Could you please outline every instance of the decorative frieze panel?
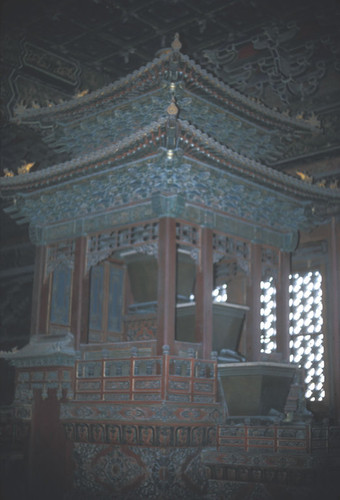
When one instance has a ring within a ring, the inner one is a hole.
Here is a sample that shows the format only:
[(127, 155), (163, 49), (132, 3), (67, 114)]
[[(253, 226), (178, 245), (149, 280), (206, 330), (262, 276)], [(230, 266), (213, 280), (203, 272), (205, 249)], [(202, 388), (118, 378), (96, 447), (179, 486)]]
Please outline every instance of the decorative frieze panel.
[(213, 446), (216, 444), (216, 431), (215, 426), (198, 425), (154, 425), (142, 424), (134, 425), (130, 423), (122, 424), (96, 422), (98, 423), (72, 422), (63, 423), (67, 439), (74, 442), (103, 443), (121, 445), (125, 444), (132, 445), (162, 447)]
[(213, 260), (216, 265), (216, 275), (217, 283), (224, 283), (229, 281), (237, 275), (240, 270), (248, 275), (250, 271), (250, 243), (246, 241), (225, 234), (213, 232)]
[(49, 246), (47, 253), (46, 274), (48, 275), (56, 269), (57, 267), (62, 266), (69, 269), (74, 269), (75, 249), (75, 243), (73, 239), (69, 241), (65, 241)]
[[(180, 404), (173, 402), (148, 403), (127, 401), (123, 403), (118, 401), (114, 406), (109, 402), (97, 401), (99, 402), (87, 401), (70, 401), (66, 403), (61, 403), (60, 418), (65, 421), (72, 421), (86, 422), (87, 420), (96, 421), (98, 420), (109, 423), (113, 421), (122, 422), (130, 421), (139, 422), (158, 422), (175, 423), (179, 421), (186, 424), (211, 424), (221, 423), (225, 417), (223, 410), (219, 403), (207, 403), (203, 405), (196, 403), (186, 404), (184, 403)], [(216, 429), (215, 431), (215, 440), (216, 438)]]
[(157, 254), (158, 249), (157, 245), (158, 235), (158, 222), (151, 222), (146, 224), (130, 226), (107, 232), (103, 232), (89, 237), (87, 248), (87, 269), (89, 269), (113, 254), (115, 251), (132, 247), (138, 252), (150, 255)]

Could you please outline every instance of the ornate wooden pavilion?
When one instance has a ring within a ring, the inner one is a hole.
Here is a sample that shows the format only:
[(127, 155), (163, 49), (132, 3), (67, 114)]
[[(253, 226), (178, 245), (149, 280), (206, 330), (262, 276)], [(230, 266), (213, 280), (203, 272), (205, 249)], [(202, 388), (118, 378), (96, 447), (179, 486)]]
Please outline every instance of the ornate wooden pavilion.
[[(27, 457), (24, 475), (33, 498), (249, 498), (270, 498), (311, 498), (333, 484), (339, 459), (340, 377), (339, 320), (340, 190), (306, 182), (266, 166), (313, 142), (322, 131), (317, 121), (291, 118), (233, 90), (183, 55), (177, 35), (171, 48), (164, 50), (148, 65), (105, 88), (55, 106), (21, 111), (15, 119), (34, 128), (54, 150), (71, 154), (71, 161), (21, 175), (4, 177), (0, 180), (1, 196), (9, 202), (6, 211), (19, 223), (29, 222), (30, 239), (36, 247), (36, 257), (30, 342), (21, 349), (2, 354), (15, 368), (15, 398), (3, 418), (13, 447)], [(329, 277), (327, 295), (328, 319), (324, 333), (329, 371), (325, 373), (326, 400), (332, 419), (324, 422), (318, 402), (306, 405), (302, 369), (292, 362), (290, 275), (302, 268), (313, 271), (320, 239), (325, 242), (322, 264)], [(261, 284), (269, 280), (276, 290), (275, 347), (266, 351)]]

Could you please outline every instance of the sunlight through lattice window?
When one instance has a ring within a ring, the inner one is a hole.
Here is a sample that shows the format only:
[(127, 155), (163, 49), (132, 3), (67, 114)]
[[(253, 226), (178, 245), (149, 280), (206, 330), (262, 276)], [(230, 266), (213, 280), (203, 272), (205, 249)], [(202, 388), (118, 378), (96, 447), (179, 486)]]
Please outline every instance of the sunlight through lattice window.
[(261, 282), (261, 330), (261, 352), (268, 354), (276, 350), (276, 288), (273, 284), (273, 280), (271, 277), (269, 280)]
[[(227, 291), (227, 284), (222, 284), (213, 289), (212, 295), (213, 301), (214, 302), (223, 302), (223, 303), (227, 302), (228, 298)], [(195, 301), (195, 295), (191, 293), (190, 297), (190, 301)]]
[(306, 398), (312, 401), (316, 400), (320, 401), (325, 397), (324, 382), (324, 348), (323, 344), (324, 338), (322, 330), (323, 322), (322, 287), (322, 277), (319, 271), (313, 271), (303, 275), (296, 273), (290, 277), (290, 361), (296, 363), (305, 369)]
[[(289, 289), (290, 295), (290, 326), (289, 330), (290, 336), (290, 361), (297, 364), (305, 370), (306, 398), (312, 401), (320, 401), (325, 397), (324, 382), (324, 348), (323, 344), (324, 338), (322, 330), (323, 323), (322, 288), (322, 277), (319, 271), (302, 274), (296, 273), (290, 276), (290, 285)], [(261, 352), (268, 354), (276, 350), (276, 290), (271, 277), (269, 280), (261, 282)]]
[(219, 286), (218, 286), (214, 289), (212, 293), (213, 301), (216, 302), (226, 302), (228, 297), (227, 294), (227, 284), (223, 284)]

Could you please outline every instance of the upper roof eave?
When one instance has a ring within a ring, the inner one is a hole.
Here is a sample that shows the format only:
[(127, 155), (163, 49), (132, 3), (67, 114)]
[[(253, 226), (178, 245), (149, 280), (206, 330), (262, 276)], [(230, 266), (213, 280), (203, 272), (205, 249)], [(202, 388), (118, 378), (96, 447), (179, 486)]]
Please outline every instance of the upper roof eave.
[(143, 94), (143, 88), (139, 89), (136, 83), (148, 74), (151, 79), (154, 75), (151, 73), (158, 67), (163, 80), (168, 80), (171, 84), (171, 76), (166, 74), (169, 69), (165, 67), (165, 63), (173, 64), (173, 58), (176, 57), (178, 76), (182, 81), (190, 83), (191, 88), (199, 88), (200, 92), (213, 99), (226, 109), (246, 115), (252, 120), (266, 122), (269, 127), (274, 123), (285, 127), (313, 132), (320, 132), (320, 125), (316, 117), (306, 120), (302, 116), (294, 117), (270, 108), (258, 100), (245, 96), (208, 72), (187, 56), (178, 51), (169, 49), (145, 65), (126, 76), (109, 85), (80, 97), (75, 97), (66, 102), (38, 109), (32, 108), (17, 113), (11, 121), (28, 124), (41, 121), (45, 123), (53, 123), (58, 116), (71, 112), (85, 114), (87, 108), (95, 103), (99, 105), (109, 100), (122, 99), (126, 94), (126, 101), (130, 100), (132, 88), (134, 93), (139, 91)]
[[(301, 198), (301, 202), (312, 200), (340, 204), (340, 190), (325, 188), (310, 184), (269, 167), (239, 154), (226, 146), (219, 143), (186, 121), (176, 119), (179, 126), (178, 148), (184, 155), (193, 160), (230, 173), (241, 178), (247, 178), (253, 183), (257, 183), (268, 187), (288, 196)], [(46, 189), (64, 182), (77, 182), (77, 179), (84, 179), (90, 175), (103, 173), (110, 168), (110, 163), (116, 163), (120, 160), (124, 163), (129, 163), (134, 159), (140, 159), (140, 151), (145, 151), (143, 147), (153, 134), (152, 153), (150, 149), (144, 157), (158, 155), (161, 147), (158, 137), (165, 137), (168, 117), (163, 117), (130, 136), (101, 150), (75, 158), (69, 161), (41, 170), (11, 177), (0, 177), (0, 193), (3, 197), (12, 196), (19, 192), (22, 194)], [(192, 139), (188, 142), (188, 137)]]

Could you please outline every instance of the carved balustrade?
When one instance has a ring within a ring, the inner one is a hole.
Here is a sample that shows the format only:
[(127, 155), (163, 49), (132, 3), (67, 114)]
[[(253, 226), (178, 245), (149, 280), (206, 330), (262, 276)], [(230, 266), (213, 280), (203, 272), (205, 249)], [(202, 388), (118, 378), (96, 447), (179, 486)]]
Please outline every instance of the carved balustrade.
[(81, 360), (76, 361), (76, 372), (75, 399), (79, 401), (160, 401), (213, 403), (217, 401), (217, 362), (213, 360), (200, 360), (193, 358), (182, 358), (174, 356), (164, 355), (163, 356), (141, 357), (133, 357), (121, 359)]

